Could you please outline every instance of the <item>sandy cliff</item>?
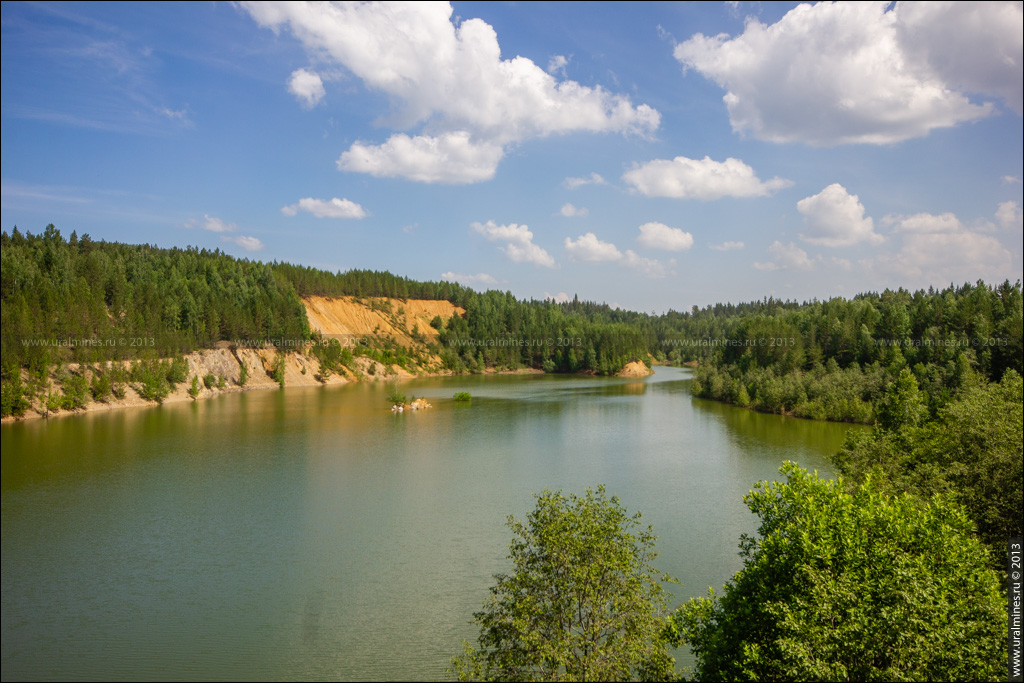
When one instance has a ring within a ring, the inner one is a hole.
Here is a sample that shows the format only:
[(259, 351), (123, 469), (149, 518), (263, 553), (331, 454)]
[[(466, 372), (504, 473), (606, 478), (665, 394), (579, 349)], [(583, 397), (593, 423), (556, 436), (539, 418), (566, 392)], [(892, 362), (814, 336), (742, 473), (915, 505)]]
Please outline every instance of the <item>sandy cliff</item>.
[[(438, 331), (429, 324), (438, 315), (445, 322), (454, 315), (462, 315), (464, 311), (446, 301), (372, 299), (312, 297), (304, 301), (312, 331), (330, 338), (342, 338), (343, 344), (353, 348), (356, 342), (371, 348), (381, 342), (392, 342), (408, 350), (416, 360), (407, 369), (397, 365), (386, 366), (374, 359), (357, 354), (350, 369), (343, 367), (323, 378), (319, 361), (309, 348), (286, 353), (273, 347), (247, 348), (221, 341), (215, 348), (197, 351), (184, 356), (188, 368), (186, 380), (175, 387), (162, 401), (167, 403), (204, 399), (218, 394), (251, 390), (280, 388), (274, 376), (279, 357), (283, 356), (285, 386), (307, 386), (344, 383), (360, 379), (377, 380), (408, 378), (420, 374), (440, 372), (440, 359), (429, 352), (428, 345), (437, 339)], [(7, 417), (4, 421), (71, 414), (157, 404), (141, 397), (131, 382), (125, 385), (123, 399), (109, 396), (102, 401), (89, 401), (83, 409), (47, 411), (42, 397), (36, 397), (30, 409), (20, 418)], [(94, 371), (91, 365), (67, 364), (60, 371), (83, 377), (91, 383)], [(60, 394), (64, 390), (57, 372), (54, 368), (48, 393)], [(193, 397), (188, 393), (194, 378), (198, 378), (199, 392)], [(242, 363), (246, 365), (248, 375), (244, 385), (240, 384)], [(203, 380), (211, 374), (216, 382), (208, 389)]]

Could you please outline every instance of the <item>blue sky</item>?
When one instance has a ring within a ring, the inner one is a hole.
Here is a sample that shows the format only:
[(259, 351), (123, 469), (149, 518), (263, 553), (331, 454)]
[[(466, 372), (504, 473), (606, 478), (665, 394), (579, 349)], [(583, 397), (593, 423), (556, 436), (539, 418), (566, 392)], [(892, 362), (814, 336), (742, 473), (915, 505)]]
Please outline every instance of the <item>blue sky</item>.
[(220, 249), (240, 257), (293, 262), (333, 270), (368, 267), (424, 280), (454, 279), (479, 289), (508, 289), (522, 299), (573, 296), (649, 312), (772, 296), (803, 300), (885, 289), (1022, 278), (1022, 3), (596, 3), (429, 3), (327, 6), (301, 3), (4, 3), (2, 7), (2, 228), (40, 232), (48, 223), (98, 239)]

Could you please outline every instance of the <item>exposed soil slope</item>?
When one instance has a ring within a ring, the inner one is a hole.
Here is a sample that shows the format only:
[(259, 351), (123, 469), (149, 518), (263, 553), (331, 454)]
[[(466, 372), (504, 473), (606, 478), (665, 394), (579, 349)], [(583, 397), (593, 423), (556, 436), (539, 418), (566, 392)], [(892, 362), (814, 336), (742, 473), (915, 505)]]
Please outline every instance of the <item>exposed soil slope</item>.
[(378, 298), (358, 299), (354, 297), (341, 297), (333, 298), (316, 296), (304, 299), (308, 319), (312, 330), (325, 335), (392, 336), (399, 345), (410, 347), (419, 344), (412, 337), (416, 332), (428, 339), (436, 338), (438, 331), (429, 324), (436, 315), (446, 322), (454, 315), (463, 315), (465, 311), (447, 301), (415, 300), (405, 300)]

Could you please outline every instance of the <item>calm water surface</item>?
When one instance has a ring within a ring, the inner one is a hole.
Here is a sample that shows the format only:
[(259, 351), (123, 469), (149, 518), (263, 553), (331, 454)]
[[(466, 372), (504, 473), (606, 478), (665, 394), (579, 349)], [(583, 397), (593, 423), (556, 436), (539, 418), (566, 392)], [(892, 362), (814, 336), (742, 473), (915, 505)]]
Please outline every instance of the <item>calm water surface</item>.
[[(387, 408), (384, 386), (360, 385), (235, 394), (198, 402), (2, 426), (2, 674), (4, 679), (284, 679), (437, 680), (462, 640), (477, 635), (469, 620), (485, 599), (494, 573), (507, 569), (507, 514), (524, 518), (533, 507), (533, 494), (547, 488), (576, 492), (604, 483), (630, 511), (641, 510), (658, 535), (658, 568), (679, 578), (674, 604), (723, 584), (740, 566), (737, 539), (758, 526), (741, 498), (759, 479), (773, 478), (786, 458), (831, 475), (825, 456), (839, 448), (848, 426), (766, 416), (689, 396), (689, 371), (659, 367), (655, 376), (640, 381), (556, 376), (488, 376), (423, 379), (402, 384), (404, 392), (429, 398), (434, 409), (394, 416)], [(473, 393), (471, 405), (455, 404), (450, 397), (459, 390)]]

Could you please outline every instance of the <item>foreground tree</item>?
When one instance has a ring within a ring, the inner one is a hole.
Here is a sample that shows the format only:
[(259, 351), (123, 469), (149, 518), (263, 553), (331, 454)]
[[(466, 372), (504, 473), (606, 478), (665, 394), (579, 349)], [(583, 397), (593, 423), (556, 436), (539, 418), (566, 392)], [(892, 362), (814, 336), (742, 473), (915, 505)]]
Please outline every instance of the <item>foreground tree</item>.
[(672, 580), (653, 569), (655, 539), (650, 527), (642, 528), (639, 513), (630, 516), (615, 497), (608, 498), (602, 486), (596, 492), (589, 490), (581, 497), (546, 491), (537, 496), (537, 506), (524, 523), (510, 517), (508, 524), (516, 536), (509, 546), (514, 569), (511, 575), (496, 575), (497, 581), (482, 611), (473, 615), (481, 630), (477, 649), (464, 642), (465, 653), (453, 659), (451, 671), (461, 680), (556, 681), (581, 681), (668, 680), (675, 676), (673, 657), (667, 652), (665, 610), (668, 597), (659, 582)]
[(863, 681), (992, 680), (1005, 676), (1007, 631), (1004, 600), (996, 573), (987, 567), (987, 552), (973, 534), (973, 525), (961, 507), (938, 496), (927, 502), (908, 495), (892, 498), (879, 492), (870, 479), (852, 493), (844, 493), (842, 481), (825, 481), (788, 462), (782, 468), (788, 482), (761, 482), (744, 500), (761, 519), (758, 539), (744, 537), (741, 543), (744, 566), (725, 588), (722, 596), (689, 600), (675, 615), (676, 627), (695, 653), (697, 680), (859, 680)]
[[(881, 491), (888, 494), (910, 493), (926, 499), (936, 494), (947, 495), (964, 507), (977, 528), (978, 536), (993, 555), (993, 567), (1004, 566), (1006, 538), (1023, 534), (1020, 500), (1024, 497), (1024, 419), (1021, 408), (1024, 398), (1024, 382), (1017, 372), (1008, 369), (999, 383), (982, 383), (965, 387), (955, 399), (941, 409), (936, 418), (917, 426), (915, 420), (896, 421), (887, 428), (880, 425), (870, 432), (851, 432), (841, 451), (831, 458), (850, 488), (860, 484), (870, 475)], [(891, 388), (887, 400), (895, 392)]]

